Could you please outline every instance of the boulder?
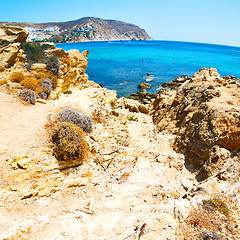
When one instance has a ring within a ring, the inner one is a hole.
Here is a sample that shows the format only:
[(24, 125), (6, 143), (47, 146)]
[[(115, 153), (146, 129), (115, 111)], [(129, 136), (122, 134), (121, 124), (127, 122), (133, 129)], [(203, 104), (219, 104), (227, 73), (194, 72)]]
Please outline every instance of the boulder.
[(11, 65), (16, 58), (18, 53), (20, 49), (20, 43), (12, 43), (7, 46), (0, 49), (0, 68), (1, 72), (3, 70), (10, 65)]
[(181, 86), (184, 82), (187, 82), (185, 81), (192, 79), (188, 76), (184, 75), (180, 77), (178, 77), (174, 79), (170, 82), (163, 83), (161, 86), (165, 88), (176, 89)]
[(46, 70), (47, 66), (46, 64), (42, 63), (35, 63), (31, 65), (31, 70), (39, 71), (43, 71)]
[(77, 50), (73, 49), (74, 50), (69, 50), (68, 53), (70, 57), (71, 67), (80, 67), (86, 70), (88, 62), (87, 59), (87, 57), (89, 53), (89, 51), (87, 50), (81, 53)]
[(132, 95), (128, 98), (131, 99), (136, 100), (140, 102), (142, 104), (152, 104), (152, 102), (156, 99), (158, 95), (156, 93), (150, 94), (148, 93), (146, 89), (144, 89), (134, 94), (130, 94)]
[(127, 109), (132, 112), (139, 112), (147, 114), (149, 113), (149, 109), (144, 105), (135, 100), (129, 99), (122, 97), (123, 98), (119, 98), (116, 102), (114, 102), (113, 106), (115, 109), (120, 108)]
[(64, 58), (68, 57), (68, 53), (64, 50), (60, 48), (57, 48), (53, 49), (48, 49), (44, 51), (46, 54), (46, 56), (55, 56), (59, 57)]
[(10, 27), (0, 27), (0, 45), (2, 45), (6, 43), (21, 43), (25, 42), (28, 36), (28, 32), (22, 28), (13, 26), (8, 26)]
[(215, 146), (211, 149), (208, 160), (204, 163), (197, 175), (197, 179), (200, 180), (200, 181), (212, 176), (217, 176), (221, 179), (224, 180), (228, 180), (232, 182), (239, 178), (240, 167), (240, 163), (239, 162), (238, 157), (231, 157), (231, 152), (223, 147)]
[(101, 104), (106, 105), (114, 105), (117, 99), (117, 92), (115, 91), (104, 88), (99, 88), (100, 87), (98, 86), (93, 85), (94, 88), (88, 88), (86, 92), (90, 98), (94, 98), (98, 100)]
[(174, 206), (175, 204), (174, 209), (174, 214), (175, 218), (179, 220), (181, 222), (183, 222), (188, 216), (190, 212), (191, 208), (190, 202), (186, 199), (185, 199), (179, 198), (181, 199), (176, 200)]
[(148, 89), (152, 87), (152, 85), (144, 82), (143, 82), (137, 86), (140, 88), (143, 89)]

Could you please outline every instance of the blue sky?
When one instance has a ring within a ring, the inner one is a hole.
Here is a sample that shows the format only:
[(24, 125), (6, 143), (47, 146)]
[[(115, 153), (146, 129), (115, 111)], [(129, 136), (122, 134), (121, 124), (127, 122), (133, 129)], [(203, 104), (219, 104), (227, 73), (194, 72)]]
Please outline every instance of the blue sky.
[(53, 21), (64, 21), (73, 20), (88, 16), (99, 17), (106, 19), (114, 19), (136, 24), (147, 31), (151, 37), (157, 40), (168, 40), (181, 41), (200, 42), (220, 44), (236, 46), (240, 46), (240, 33), (239, 29), (240, 21), (240, 0), (122, 0), (118, 1), (110, 0), (63, 0), (42, 0), (38, 1), (28, 0), (10, 0), (12, 1), (1, 0), (1, 10), (0, 21), (46, 22)]

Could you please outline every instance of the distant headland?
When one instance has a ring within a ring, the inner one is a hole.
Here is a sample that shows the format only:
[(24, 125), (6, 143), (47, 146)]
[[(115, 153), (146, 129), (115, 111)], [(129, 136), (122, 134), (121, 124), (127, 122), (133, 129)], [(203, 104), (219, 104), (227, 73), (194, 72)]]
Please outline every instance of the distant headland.
[(145, 30), (133, 24), (126, 23), (121, 21), (111, 20), (105, 20), (100, 18), (90, 17), (85, 17), (77, 20), (64, 22), (35, 23), (17, 22), (0, 22), (0, 26), (18, 26), (26, 29), (29, 33), (28, 40), (33, 41), (50, 41), (55, 43), (76, 42), (98, 41), (121, 40), (152, 40)]

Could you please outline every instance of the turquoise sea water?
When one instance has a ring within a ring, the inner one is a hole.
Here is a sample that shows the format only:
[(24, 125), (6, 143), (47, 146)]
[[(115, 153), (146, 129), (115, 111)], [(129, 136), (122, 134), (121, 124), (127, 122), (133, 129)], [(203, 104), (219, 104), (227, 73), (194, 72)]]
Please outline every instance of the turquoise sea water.
[[(140, 89), (136, 86), (144, 81), (150, 83), (153, 87), (147, 91), (150, 93), (156, 92), (161, 83), (170, 81), (178, 76), (187, 75), (191, 76), (202, 67), (210, 67), (217, 68), (221, 76), (232, 75), (240, 78), (240, 48), (227, 46), (207, 44), (166, 41), (116, 41), (112, 42), (98, 42), (76, 43), (59, 44), (57, 45), (65, 50), (76, 49), (83, 51), (87, 49), (90, 51), (89, 58), (89, 62), (87, 72), (89, 79), (101, 84), (110, 89), (117, 90), (119, 96), (128, 96), (132, 93), (137, 93)], [(153, 74), (150, 78), (145, 77), (147, 73)]]

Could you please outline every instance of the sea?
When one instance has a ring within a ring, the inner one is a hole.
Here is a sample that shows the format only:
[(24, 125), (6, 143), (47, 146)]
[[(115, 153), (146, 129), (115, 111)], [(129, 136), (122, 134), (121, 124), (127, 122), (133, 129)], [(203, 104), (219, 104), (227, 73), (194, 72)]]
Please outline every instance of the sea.
[(184, 75), (192, 76), (195, 72), (204, 67), (211, 67), (217, 69), (221, 76), (231, 75), (240, 78), (240, 48), (228, 46), (220, 45), (196, 43), (171, 41), (107, 41), (103, 42), (89, 42), (71, 43), (57, 44), (57, 46), (66, 50), (77, 49), (81, 52), (85, 50), (90, 50), (88, 59), (89, 63), (86, 73), (89, 75), (89, 79), (98, 83), (109, 89), (116, 90), (119, 97), (124, 96), (128, 96), (139, 91), (138, 85), (143, 82), (151, 83), (152, 87), (148, 92), (153, 93), (159, 90), (163, 82), (168, 82), (177, 77)]

